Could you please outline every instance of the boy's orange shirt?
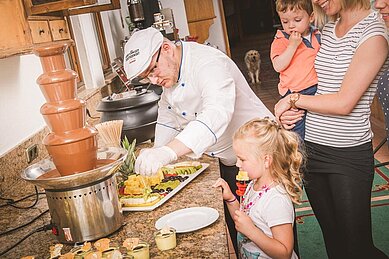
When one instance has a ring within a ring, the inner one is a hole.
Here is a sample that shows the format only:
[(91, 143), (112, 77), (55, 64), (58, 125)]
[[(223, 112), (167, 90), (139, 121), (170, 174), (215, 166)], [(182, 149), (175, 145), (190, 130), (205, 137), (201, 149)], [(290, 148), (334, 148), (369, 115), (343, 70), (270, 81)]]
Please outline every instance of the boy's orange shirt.
[[(313, 29), (315, 30), (311, 30), (311, 46), (307, 46), (304, 40), (298, 47), (288, 67), (280, 72), (280, 81), (278, 85), (278, 89), (281, 96), (285, 95), (287, 91), (298, 92), (316, 84), (317, 84), (318, 80), (316, 72), (314, 68), (314, 63), (316, 55), (320, 47), (320, 43), (316, 35), (320, 35), (320, 31)], [(280, 30), (278, 30), (272, 43), (270, 55), (271, 60), (283, 53), (289, 44), (289, 40), (286, 38), (287, 34)]]

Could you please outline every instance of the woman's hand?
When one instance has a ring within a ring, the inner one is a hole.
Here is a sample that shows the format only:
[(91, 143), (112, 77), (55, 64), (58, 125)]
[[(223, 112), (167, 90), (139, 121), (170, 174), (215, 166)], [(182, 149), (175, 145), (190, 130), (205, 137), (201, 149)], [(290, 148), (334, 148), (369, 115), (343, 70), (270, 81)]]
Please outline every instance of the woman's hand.
[(241, 233), (250, 239), (250, 234), (254, 231), (252, 230), (257, 228), (254, 224), (250, 217), (244, 212), (242, 211), (236, 210), (234, 215), (233, 218), (235, 223), (235, 227), (237, 231)]
[(235, 199), (235, 197), (230, 188), (228, 184), (224, 179), (220, 178), (218, 178), (218, 179), (213, 185), (214, 188), (221, 187), (222, 189), (222, 193), (224, 201), (225, 200), (230, 201), (234, 199)]
[(305, 111), (303, 110), (293, 109), (291, 109), (287, 111), (283, 112), (279, 118), (279, 121), (285, 129), (289, 129), (287, 130), (294, 128), (295, 124), (303, 118)]
[(274, 108), (275, 117), (277, 121), (277, 122), (281, 123), (280, 120), (280, 116), (285, 112), (291, 108), (291, 104), (289, 102), (289, 98), (281, 98), (276, 104)]

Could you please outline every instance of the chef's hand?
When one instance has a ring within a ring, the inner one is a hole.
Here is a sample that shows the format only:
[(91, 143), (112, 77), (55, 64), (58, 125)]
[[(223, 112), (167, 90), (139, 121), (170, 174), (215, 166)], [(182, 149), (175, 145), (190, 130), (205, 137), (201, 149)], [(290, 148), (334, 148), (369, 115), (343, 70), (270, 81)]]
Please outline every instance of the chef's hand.
[(177, 160), (177, 155), (174, 150), (167, 146), (163, 146), (156, 148), (148, 148), (142, 149), (140, 154), (137, 158), (135, 162), (135, 172), (139, 174), (149, 176), (155, 174), (159, 168), (172, 162), (173, 161)]

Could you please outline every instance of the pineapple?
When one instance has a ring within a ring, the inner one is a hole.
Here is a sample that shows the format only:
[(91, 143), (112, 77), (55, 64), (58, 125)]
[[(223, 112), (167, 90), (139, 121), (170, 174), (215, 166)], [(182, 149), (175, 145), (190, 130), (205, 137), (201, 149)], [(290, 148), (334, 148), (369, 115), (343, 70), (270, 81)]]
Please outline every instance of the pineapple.
[(122, 147), (128, 151), (127, 156), (125, 160), (118, 170), (118, 181), (119, 187), (123, 186), (123, 182), (128, 179), (129, 175), (135, 174), (134, 170), (135, 160), (136, 160), (135, 151), (136, 140), (135, 138), (131, 144), (130, 144), (126, 136), (125, 136), (123, 140), (122, 141)]

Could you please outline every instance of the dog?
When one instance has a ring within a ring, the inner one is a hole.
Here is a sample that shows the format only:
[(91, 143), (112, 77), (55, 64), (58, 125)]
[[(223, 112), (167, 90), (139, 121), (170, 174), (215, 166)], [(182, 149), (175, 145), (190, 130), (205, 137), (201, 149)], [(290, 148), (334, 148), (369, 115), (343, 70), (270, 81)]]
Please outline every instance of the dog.
[(252, 84), (259, 84), (260, 82), (260, 75), (259, 77), (260, 72), (260, 68), (261, 62), (260, 53), (256, 50), (250, 50), (246, 52), (244, 59), (246, 65), (248, 70), (248, 74), (250, 78)]

